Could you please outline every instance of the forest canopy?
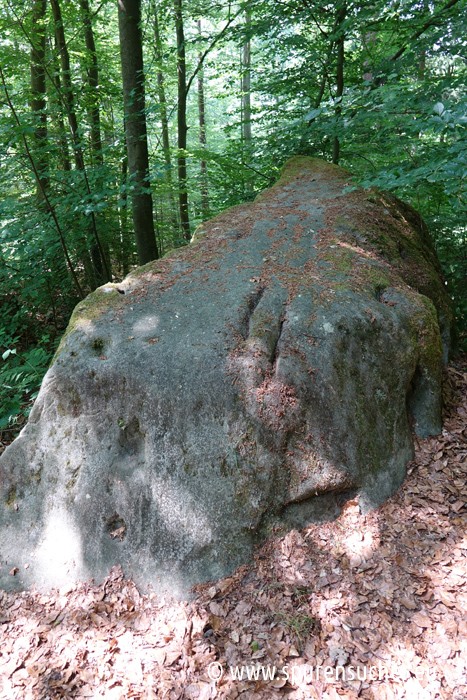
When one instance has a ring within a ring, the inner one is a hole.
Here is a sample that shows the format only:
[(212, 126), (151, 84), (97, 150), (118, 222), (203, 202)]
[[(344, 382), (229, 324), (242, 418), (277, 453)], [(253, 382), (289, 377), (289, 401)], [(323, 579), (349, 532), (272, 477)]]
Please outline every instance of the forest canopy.
[(318, 156), (349, 169), (356, 184), (389, 190), (415, 206), (429, 225), (447, 279), (457, 318), (460, 342), (465, 344), (467, 259), (465, 217), (466, 211), (465, 0), (407, 0), (327, 3), (314, 0), (249, 0), (245, 2), (194, 0), (91, 0), (6, 0), (0, 11), (0, 428), (12, 435), (24, 419), (75, 303), (107, 280), (119, 281), (133, 268), (188, 242), (198, 224), (229, 206), (252, 199), (275, 180), (285, 160), (295, 154)]

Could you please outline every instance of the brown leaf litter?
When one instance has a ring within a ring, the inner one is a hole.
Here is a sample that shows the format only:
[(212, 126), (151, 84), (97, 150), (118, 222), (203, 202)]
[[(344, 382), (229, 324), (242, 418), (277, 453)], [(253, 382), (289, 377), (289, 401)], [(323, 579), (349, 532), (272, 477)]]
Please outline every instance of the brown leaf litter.
[(467, 357), (447, 370), (445, 425), (442, 435), (418, 442), (416, 457), (399, 492), (376, 511), (362, 516), (357, 499), (347, 503), (337, 521), (316, 525), (270, 540), (258, 551), (253, 565), (241, 567), (230, 578), (198, 587), (192, 602), (177, 602), (151, 594), (142, 595), (117, 567), (99, 587), (89, 582), (46, 594), (38, 592), (0, 593), (0, 699), (51, 700), (62, 698), (209, 700), (214, 698), (256, 700), (329, 700), (362, 698), (370, 700), (465, 700), (467, 696), (467, 587), (465, 522), (467, 513)]

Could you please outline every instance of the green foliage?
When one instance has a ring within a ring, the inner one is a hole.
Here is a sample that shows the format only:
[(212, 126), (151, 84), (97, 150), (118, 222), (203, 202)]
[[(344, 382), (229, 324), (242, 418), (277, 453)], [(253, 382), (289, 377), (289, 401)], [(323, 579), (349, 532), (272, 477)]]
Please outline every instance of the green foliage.
[[(466, 350), (467, 305), (465, 285), (467, 274), (465, 214), (466, 208), (466, 193), (467, 152), (465, 134), (467, 119), (455, 85), (438, 85), (439, 94), (443, 95), (444, 102), (435, 101), (436, 94), (427, 95), (422, 86), (399, 81), (396, 85), (385, 85), (374, 94), (372, 90), (366, 93), (365, 111), (350, 101), (345, 106), (345, 114), (349, 114), (347, 127), (351, 130), (353, 140), (348, 155), (344, 152), (344, 158), (364, 187), (376, 187), (393, 192), (416, 208), (428, 223), (450, 289), (461, 338), (461, 344)], [(374, 127), (376, 133), (370, 145), (367, 137)], [(375, 150), (375, 141), (380, 143)], [(388, 121), (387, 114), (393, 118)]]
[[(466, 64), (460, 59), (461, 47), (466, 42), (462, 35), (462, 22), (458, 11), (437, 15), (443, 4), (430, 9), (408, 3), (402, 12), (401, 8), (367, 6), (348, 18), (346, 85), (342, 98), (337, 102), (332, 95), (324, 95), (320, 103), (303, 114), (304, 127), (299, 152), (331, 158), (333, 140), (338, 137), (341, 148), (341, 164), (350, 170), (359, 184), (389, 190), (414, 206), (427, 222), (433, 237), (453, 299), (461, 342), (465, 350), (467, 327), (465, 281), (467, 275), (465, 246), (466, 180), (467, 168), (465, 94)], [(357, 36), (358, 29), (362, 33), (362, 22), (371, 24), (372, 29), (363, 42)], [(402, 47), (406, 49), (397, 61), (390, 58)], [(425, 31), (414, 41), (415, 30), (424, 27)]]
[(33, 402), (37, 396), (41, 381), (48, 367), (52, 354), (44, 348), (50, 347), (50, 337), (42, 336), (39, 345), (18, 353), (16, 346), (18, 342), (18, 338), (9, 337), (5, 329), (0, 327), (0, 350), (2, 351), (0, 365), (0, 431), (14, 426), (28, 415)]
[(452, 300), (454, 313), (457, 321), (456, 334), (456, 343), (460, 350), (467, 352), (467, 232), (465, 227), (440, 227), (433, 230), (436, 249), (439, 256)]

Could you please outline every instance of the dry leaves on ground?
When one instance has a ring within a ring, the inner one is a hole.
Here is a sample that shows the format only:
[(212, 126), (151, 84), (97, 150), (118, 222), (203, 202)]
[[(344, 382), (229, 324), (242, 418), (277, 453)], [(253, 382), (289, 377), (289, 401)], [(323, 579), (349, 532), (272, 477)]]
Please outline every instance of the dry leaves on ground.
[(117, 567), (100, 586), (87, 583), (51, 593), (0, 594), (0, 697), (37, 700), (68, 698), (207, 700), (214, 698), (254, 700), (284, 698), (291, 700), (329, 700), (363, 698), (370, 700), (465, 700), (467, 694), (466, 554), (467, 436), (467, 361), (463, 359), (448, 370), (446, 422), (442, 435), (421, 442), (401, 491), (376, 511), (362, 516), (357, 501), (348, 503), (337, 521), (312, 526), (270, 541), (258, 551), (254, 565), (242, 567), (231, 577), (210, 585), (200, 586), (192, 603), (182, 603), (140, 593)]

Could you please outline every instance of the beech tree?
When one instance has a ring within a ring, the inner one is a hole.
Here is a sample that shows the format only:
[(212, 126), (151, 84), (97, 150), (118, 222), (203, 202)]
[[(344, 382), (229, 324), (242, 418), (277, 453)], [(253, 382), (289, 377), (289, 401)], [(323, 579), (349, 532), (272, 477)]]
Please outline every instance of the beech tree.
[(161, 132), (162, 154), (165, 167), (165, 181), (167, 190), (165, 198), (168, 204), (168, 214), (161, 209), (161, 223), (163, 224), (164, 215), (168, 220), (169, 225), (171, 228), (171, 240), (177, 239), (176, 233), (179, 228), (179, 220), (177, 214), (178, 210), (175, 201), (173, 178), (173, 170), (169, 123), (165, 77), (164, 71), (166, 68), (164, 58), (163, 41), (160, 30), (158, 13), (159, 9), (158, 3), (154, 2), (153, 10), (154, 32), (154, 57), (156, 62), (157, 84), (157, 91), (156, 89)]
[(91, 148), (93, 161), (99, 165), (103, 164), (99, 94), (99, 65), (97, 52), (92, 23), (92, 15), (89, 3), (89, 0), (79, 0), (82, 16), (82, 22), (84, 30), (85, 45), (87, 50), (85, 68), (88, 81), (88, 93), (87, 98), (89, 119), (91, 132)]
[(178, 170), (179, 202), (179, 211), (182, 230), (185, 240), (190, 240), (191, 234), (188, 202), (187, 179), (187, 163), (186, 158), (188, 125), (187, 124), (187, 97), (188, 93), (186, 63), (186, 48), (182, 0), (174, 0), (174, 12), (176, 36), (178, 89), (177, 98), (177, 114), (178, 152), (177, 156)]
[[(207, 146), (206, 111), (205, 83), (204, 78), (204, 69), (202, 63), (202, 55), (198, 54), (198, 60), (200, 67), (198, 74), (198, 110), (199, 132), (199, 140), (201, 149), (205, 150)], [(201, 212), (204, 220), (208, 219), (210, 210), (209, 199), (208, 172), (206, 158), (201, 154), (200, 167)], [(198, 20), (198, 32), (200, 37), (202, 34), (202, 25), (201, 20)]]
[[(75, 96), (72, 81), (70, 59), (60, 4), (59, 0), (50, 0), (55, 27), (56, 44), (58, 49), (61, 69), (61, 96), (66, 112), (72, 138), (72, 144), (76, 170), (82, 174), (83, 181), (87, 195), (91, 197), (91, 192), (87, 172), (75, 105)], [(111, 279), (103, 248), (98, 231), (95, 213), (92, 209), (86, 223), (87, 233), (82, 251), (82, 255), (87, 265), (89, 280), (92, 288)]]
[(35, 150), (37, 162), (37, 169), (41, 180), (37, 184), (37, 195), (39, 200), (43, 200), (43, 194), (49, 183), (47, 141), (46, 81), (45, 63), (46, 45), (46, 28), (45, 30), (47, 4), (46, 0), (33, 0), (32, 11), (32, 27), (34, 31), (31, 37), (30, 64), (31, 86), (31, 95), (30, 102), (34, 125)]
[(145, 84), (141, 24), (141, 0), (118, 0), (118, 9), (121, 63), (125, 119), (125, 133), (128, 157), (128, 170), (130, 181), (133, 221), (139, 260), (140, 264), (144, 264), (159, 257), (155, 234), (153, 214), (153, 205), (150, 182), (145, 97)]
[[(335, 111), (336, 121), (336, 132), (340, 131), (341, 127), (341, 115), (342, 111), (340, 103), (344, 92), (345, 44), (345, 34), (344, 23), (346, 19), (347, 10), (345, 1), (342, 1), (336, 5), (336, 18), (335, 25), (337, 37), (336, 42), (337, 53), (336, 66), (336, 89), (335, 93), (336, 105)], [(332, 160), (334, 164), (338, 164), (340, 156), (340, 144), (339, 135), (337, 132), (334, 137)]]

